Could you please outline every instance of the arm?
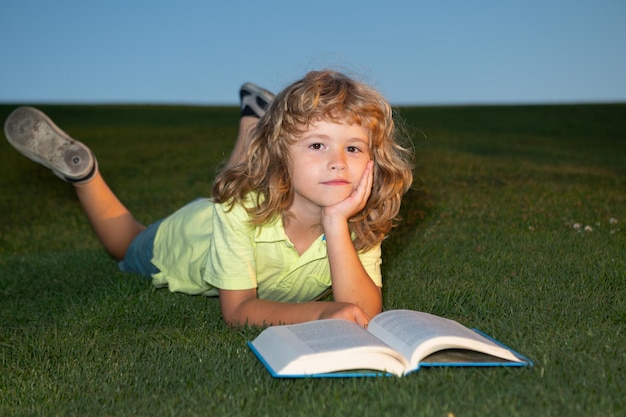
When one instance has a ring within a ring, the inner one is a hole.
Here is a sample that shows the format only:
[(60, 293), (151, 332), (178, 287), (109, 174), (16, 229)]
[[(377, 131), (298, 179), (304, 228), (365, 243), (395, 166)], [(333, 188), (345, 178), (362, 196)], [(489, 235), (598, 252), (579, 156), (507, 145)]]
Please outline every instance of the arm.
[(289, 303), (257, 299), (256, 289), (248, 290), (219, 290), (220, 303), (223, 319), (230, 325), (248, 324), (253, 325), (275, 325), (295, 323), (330, 318), (340, 318), (352, 321), (366, 328), (369, 318), (355, 304), (338, 302), (323, 302)]
[(370, 195), (373, 179), (373, 162), (370, 161), (356, 190), (345, 200), (333, 206), (324, 208), (322, 215), (322, 225), (326, 237), (334, 299), (339, 302), (351, 303), (360, 307), (369, 317), (373, 317), (382, 311), (382, 300), (381, 289), (375, 285), (363, 267), (351, 239), (348, 223), (349, 218), (363, 209)]
[(351, 303), (360, 307), (369, 317), (373, 317), (382, 311), (382, 297), (381, 290), (372, 280), (363, 267), (350, 238), (350, 233), (346, 222), (331, 227), (334, 237), (330, 237), (326, 234), (334, 301)]

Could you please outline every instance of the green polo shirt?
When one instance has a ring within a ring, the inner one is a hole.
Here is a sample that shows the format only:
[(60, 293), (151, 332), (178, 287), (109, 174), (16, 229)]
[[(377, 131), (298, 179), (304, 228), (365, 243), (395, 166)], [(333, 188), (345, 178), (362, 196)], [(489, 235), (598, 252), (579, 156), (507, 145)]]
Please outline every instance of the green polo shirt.
[[(164, 220), (155, 235), (153, 264), (161, 271), (152, 277), (155, 286), (167, 286), (172, 291), (194, 294), (217, 295), (217, 289), (238, 290), (257, 289), (258, 298), (286, 302), (302, 302), (316, 299), (331, 287), (330, 267), (327, 256), (326, 243), (322, 235), (300, 256), (286, 235), (280, 215), (273, 223), (260, 226), (250, 225), (250, 217), (242, 205), (236, 205), (228, 212), (228, 206), (214, 203), (211, 199), (198, 199), (185, 206)], [(382, 286), (380, 267), (381, 261), (380, 244), (368, 251), (359, 253), (359, 257), (366, 271), (377, 286)], [(252, 204), (250, 197), (244, 204)]]

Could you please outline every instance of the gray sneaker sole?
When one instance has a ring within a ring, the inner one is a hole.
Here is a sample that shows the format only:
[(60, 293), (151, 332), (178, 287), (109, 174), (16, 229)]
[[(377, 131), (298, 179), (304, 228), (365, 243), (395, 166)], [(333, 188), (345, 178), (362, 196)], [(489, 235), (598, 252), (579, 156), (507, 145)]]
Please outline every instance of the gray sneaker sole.
[(43, 112), (31, 107), (19, 107), (10, 114), (5, 123), (4, 130), (7, 139), (12, 146), (26, 157), (50, 169), (58, 176), (70, 182), (78, 181), (88, 176), (94, 169), (95, 159), (89, 148), (80, 142), (73, 139), (58, 127)]

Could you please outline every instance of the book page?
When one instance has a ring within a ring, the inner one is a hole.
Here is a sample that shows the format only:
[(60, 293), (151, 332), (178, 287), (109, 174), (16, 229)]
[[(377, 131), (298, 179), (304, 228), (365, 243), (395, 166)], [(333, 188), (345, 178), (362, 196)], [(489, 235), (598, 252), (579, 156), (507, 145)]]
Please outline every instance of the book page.
[(358, 369), (373, 369), (401, 374), (408, 362), (402, 358), (387, 345), (355, 324), (344, 320), (319, 320), (293, 325), (269, 327), (262, 332), (251, 344), (262, 357), (264, 361), (277, 375), (286, 374), (314, 374), (341, 370)]
[(520, 361), (514, 354), (491, 340), (480, 335), (468, 328), (452, 320), (426, 313), (407, 310), (393, 310), (379, 314), (369, 324), (368, 331), (388, 344), (410, 360), (412, 367), (417, 367), (419, 361), (433, 352), (444, 349), (470, 349), (500, 357), (512, 361)]
[(352, 323), (343, 320), (338, 322), (322, 320), (320, 321), (313, 321), (304, 326), (293, 326), (288, 329), (295, 337), (305, 344), (308, 349), (313, 352), (321, 352), (333, 350), (340, 350), (363, 346), (381, 346), (388, 347), (382, 341)]

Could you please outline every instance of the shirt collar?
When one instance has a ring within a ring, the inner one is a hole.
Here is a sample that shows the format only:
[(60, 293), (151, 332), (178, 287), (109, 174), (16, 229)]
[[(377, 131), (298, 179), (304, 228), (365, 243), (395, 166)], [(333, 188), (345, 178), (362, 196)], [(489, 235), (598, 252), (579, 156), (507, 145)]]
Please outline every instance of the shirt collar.
[[(291, 246), (293, 246), (285, 232), (281, 215), (277, 216), (276, 219), (262, 226), (257, 227), (255, 235), (255, 242), (258, 243), (284, 242)], [(309, 262), (316, 259), (327, 257), (326, 240), (324, 235), (320, 235), (302, 255), (300, 258), (304, 262)]]

